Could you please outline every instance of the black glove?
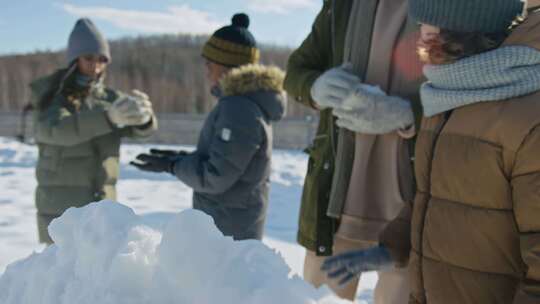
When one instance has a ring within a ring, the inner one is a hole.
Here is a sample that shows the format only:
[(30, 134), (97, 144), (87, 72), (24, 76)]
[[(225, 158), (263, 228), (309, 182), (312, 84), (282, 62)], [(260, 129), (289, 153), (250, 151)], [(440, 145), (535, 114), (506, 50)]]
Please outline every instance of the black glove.
[(184, 151), (166, 150), (154, 149), (150, 149), (150, 154), (154, 156), (165, 156), (169, 157), (184, 156), (188, 154), (188, 152)]
[(174, 165), (182, 156), (187, 155), (187, 152), (183, 151), (162, 150), (156, 149), (151, 149), (149, 154), (140, 154), (135, 159), (141, 162), (130, 162), (130, 164), (134, 166), (143, 171), (154, 172), (158, 173), (163, 172), (167, 172), (174, 175)]

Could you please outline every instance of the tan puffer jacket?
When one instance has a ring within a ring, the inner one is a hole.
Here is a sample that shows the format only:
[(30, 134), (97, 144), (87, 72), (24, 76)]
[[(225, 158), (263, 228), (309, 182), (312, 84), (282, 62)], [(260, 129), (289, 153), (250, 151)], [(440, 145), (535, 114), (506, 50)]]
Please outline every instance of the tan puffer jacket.
[[(503, 101), (480, 103), (455, 109), (449, 117), (443, 114), (424, 120), (418, 136), (416, 152), (416, 172), (418, 192), (413, 205), (403, 210), (401, 214), (387, 229), (383, 235), (382, 243), (390, 248), (393, 256), (401, 262), (406, 262), (408, 254), (412, 278), (412, 293), (410, 303), (449, 304), (525, 304), (540, 303), (540, 92), (526, 96)], [(504, 44), (508, 45), (526, 45), (540, 50), (540, 14), (536, 13), (514, 31)]]

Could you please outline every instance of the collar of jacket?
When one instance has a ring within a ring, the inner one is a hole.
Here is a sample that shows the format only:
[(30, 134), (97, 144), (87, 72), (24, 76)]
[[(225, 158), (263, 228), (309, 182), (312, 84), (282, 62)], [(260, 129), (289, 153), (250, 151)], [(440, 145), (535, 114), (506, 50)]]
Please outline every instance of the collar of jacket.
[(258, 64), (250, 64), (238, 67), (231, 70), (225, 75), (224, 75), (220, 81), (221, 97), (239, 95), (243, 95), (259, 91), (268, 91), (283, 92), (283, 82), (285, 74), (280, 68), (273, 66), (266, 66)]
[(106, 75), (105, 73), (100, 74), (97, 79), (91, 81), (88, 86), (84, 87), (80, 86), (77, 82), (77, 70), (70, 68), (67, 73), (64, 77), (59, 92), (63, 91), (65, 95), (72, 95), (77, 98), (83, 96), (88, 96), (90, 95), (97, 98), (105, 98), (106, 96), (105, 86), (104, 83)]
[(218, 99), (222, 97), (222, 91), (219, 85), (215, 85), (211, 87), (210, 91), (211, 95)]
[[(43, 94), (45, 94), (51, 87), (53, 85), (59, 81), (61, 82), (55, 95), (57, 95), (67, 87), (65, 86), (70, 86), (70, 82), (75, 81), (72, 79), (76, 69), (75, 65), (68, 68), (60, 69), (49, 75), (38, 79), (34, 81), (30, 84), (30, 88), (36, 98), (34, 98), (34, 103), (38, 102)], [(100, 97), (104, 97), (106, 93), (104, 82), (105, 78), (105, 73), (103, 73), (97, 81), (93, 82), (90, 92), (93, 96)], [(69, 90), (73, 91), (78, 89), (73, 88), (69, 88)]]

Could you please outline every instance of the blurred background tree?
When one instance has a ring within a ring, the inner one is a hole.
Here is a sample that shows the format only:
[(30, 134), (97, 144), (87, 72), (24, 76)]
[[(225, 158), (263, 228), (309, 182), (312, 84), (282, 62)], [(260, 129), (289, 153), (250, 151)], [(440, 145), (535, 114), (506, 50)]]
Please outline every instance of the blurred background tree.
[[(110, 42), (113, 61), (107, 72), (107, 84), (114, 88), (129, 92), (133, 89), (138, 89), (145, 92), (150, 96), (156, 111), (162, 113), (206, 114), (214, 106), (215, 100), (209, 93), (209, 86), (205, 79), (204, 61), (200, 54), (203, 43), (207, 40), (207, 36), (179, 35), (161, 35), (155, 36), (122, 39)], [(63, 52), (41, 51), (30, 54), (20, 55), (0, 56), (0, 112), (13, 112), (21, 110), (23, 106), (29, 102), (30, 96), (28, 85), (32, 80), (51, 73), (57, 69), (66, 65)], [(261, 45), (261, 63), (275, 65), (285, 69), (287, 60), (292, 50), (284, 47)], [(288, 117), (303, 117), (313, 114), (311, 110), (294, 102), (289, 102), (288, 109)]]

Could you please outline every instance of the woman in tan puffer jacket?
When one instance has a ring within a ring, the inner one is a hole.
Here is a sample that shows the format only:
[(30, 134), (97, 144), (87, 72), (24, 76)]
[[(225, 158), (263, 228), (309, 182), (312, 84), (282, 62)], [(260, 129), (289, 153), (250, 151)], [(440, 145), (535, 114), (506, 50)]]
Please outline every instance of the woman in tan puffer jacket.
[(412, 281), (411, 303), (446, 304), (517, 304), (540, 303), (540, 13), (531, 9), (529, 17), (509, 31), (509, 26), (522, 11), (521, 0), (474, 1), (456, 0), (451, 1), (411, 0), (409, 13), (423, 25), (419, 53), (427, 63), (424, 72), (428, 80), (421, 90), (425, 118), (417, 138), (415, 163), (417, 183), (417, 194), (414, 202), (405, 208), (399, 217), (387, 227), (379, 247), (370, 251), (355, 252), (327, 261), (326, 267), (331, 275), (345, 276), (364, 271), (383, 268), (392, 262), (409, 263)]

